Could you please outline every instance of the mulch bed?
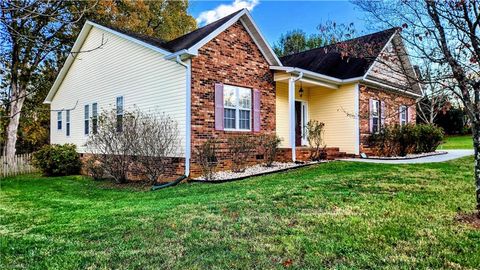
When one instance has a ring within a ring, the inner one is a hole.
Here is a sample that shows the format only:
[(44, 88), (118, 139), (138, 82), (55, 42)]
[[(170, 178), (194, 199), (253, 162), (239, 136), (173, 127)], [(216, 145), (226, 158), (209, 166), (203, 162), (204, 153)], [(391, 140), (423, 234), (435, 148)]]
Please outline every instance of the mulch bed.
[(303, 163), (299, 163), (297, 166), (280, 169), (279, 170), (275, 170), (248, 175), (239, 177), (235, 177), (227, 179), (208, 180), (202, 179), (191, 179), (187, 182), (203, 183), (216, 184), (229, 182), (242, 180), (253, 177), (262, 176), (270, 174), (284, 172), (309, 166), (324, 163), (328, 161), (321, 161), (319, 162)]
[(478, 213), (470, 213), (460, 212), (455, 218), (455, 219), (457, 222), (466, 224), (476, 229), (479, 229), (480, 231), (480, 212)]

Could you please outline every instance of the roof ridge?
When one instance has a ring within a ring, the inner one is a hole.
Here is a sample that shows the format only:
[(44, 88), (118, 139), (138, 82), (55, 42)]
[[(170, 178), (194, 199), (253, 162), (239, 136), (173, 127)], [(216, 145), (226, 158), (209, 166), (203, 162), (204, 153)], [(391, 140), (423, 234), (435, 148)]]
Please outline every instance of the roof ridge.
[(226, 19), (227, 17), (229, 18), (233, 17), (244, 10), (246, 9), (244, 8), (230, 14), (220, 18), (212, 22), (194, 30), (178, 37), (169, 41), (168, 41), (164, 43), (168, 43), (176, 41), (178, 39), (182, 38), (187, 35), (189, 35), (202, 30), (203, 29), (207, 28), (207, 27), (219, 22), (220, 21)]
[(281, 59), (296, 55), (304, 53), (309, 52), (316, 50), (325, 49), (325, 48), (340, 44), (341, 43), (350, 42), (358, 39), (367, 37), (390, 31), (395, 29), (395, 30), (399, 28), (397, 27), (393, 27), (391, 28), (376, 32), (361, 36), (357, 37), (342, 41), (337, 42), (319, 47), (314, 48), (299, 52), (294, 53), (280, 57)]

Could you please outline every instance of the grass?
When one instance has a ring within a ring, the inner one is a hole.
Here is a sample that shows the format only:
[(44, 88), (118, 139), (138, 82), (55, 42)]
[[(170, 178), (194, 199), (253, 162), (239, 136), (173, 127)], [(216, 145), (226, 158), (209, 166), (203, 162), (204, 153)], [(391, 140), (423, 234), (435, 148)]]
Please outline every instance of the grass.
[(460, 136), (449, 136), (445, 137), (445, 142), (441, 145), (440, 145), (438, 149), (440, 150), (445, 149), (473, 149), (473, 145), (472, 136), (470, 135), (462, 135)]
[(0, 269), (26, 268), (35, 269), (231, 269), (280, 269), (287, 267), (294, 269), (311, 269), (334, 268), (346, 269), (371, 268), (407, 269), (418, 268), (456, 268), (476, 269), (480, 264), (480, 230), (456, 221), (458, 211), (471, 211), (474, 207), (473, 159), (469, 157), (445, 163), (406, 165), (391, 165), (337, 162), (242, 181), (216, 185), (198, 184), (183, 184), (176, 187), (152, 192), (108, 188), (103, 184), (80, 176), (49, 178), (33, 175), (5, 179), (1, 181), (0, 213), (1, 256)]

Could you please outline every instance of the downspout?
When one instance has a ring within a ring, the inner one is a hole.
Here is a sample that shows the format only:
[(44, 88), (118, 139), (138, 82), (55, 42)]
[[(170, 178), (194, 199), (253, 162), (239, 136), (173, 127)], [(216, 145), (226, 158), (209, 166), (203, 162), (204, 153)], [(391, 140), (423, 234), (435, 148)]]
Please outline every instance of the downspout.
[(295, 82), (299, 80), (303, 77), (304, 73), (300, 72), (297, 78), (290, 77), (289, 88), (289, 113), (290, 135), (290, 143), (292, 154), (292, 161), (295, 162), (296, 160), (296, 152), (295, 131)]
[(185, 171), (184, 175), (188, 178), (190, 170), (191, 146), (191, 63), (186, 63), (181, 60), (180, 55), (176, 55), (176, 62), (185, 67), (186, 69), (186, 116), (185, 139), (186, 137), (185, 146)]

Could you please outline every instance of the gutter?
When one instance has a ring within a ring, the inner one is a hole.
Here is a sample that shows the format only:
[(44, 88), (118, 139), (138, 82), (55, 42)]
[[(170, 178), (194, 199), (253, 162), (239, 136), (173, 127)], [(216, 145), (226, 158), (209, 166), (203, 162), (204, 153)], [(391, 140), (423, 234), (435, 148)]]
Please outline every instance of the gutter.
[(185, 144), (185, 174), (184, 172), (185, 178), (189, 176), (190, 167), (191, 149), (191, 63), (186, 63), (181, 60), (181, 55), (176, 55), (176, 62), (186, 68), (186, 120), (185, 135), (186, 139)]
[(270, 69), (275, 70), (284, 71), (288, 73), (298, 73), (298, 74), (302, 73), (302, 77), (304, 75), (308, 75), (325, 81), (330, 83), (339, 84), (346, 84), (350, 83), (357, 82), (363, 79), (363, 76), (347, 79), (340, 79), (333, 77), (314, 72), (299, 68), (294, 67), (274, 66), (270, 66)]

